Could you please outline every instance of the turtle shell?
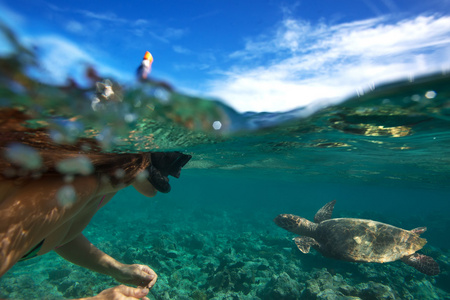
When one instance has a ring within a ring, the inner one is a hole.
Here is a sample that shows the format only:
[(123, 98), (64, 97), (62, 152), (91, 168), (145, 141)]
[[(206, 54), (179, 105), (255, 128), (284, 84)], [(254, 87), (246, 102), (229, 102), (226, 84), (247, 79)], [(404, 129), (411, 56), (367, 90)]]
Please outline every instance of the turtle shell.
[(426, 243), (426, 239), (420, 238), (418, 234), (387, 224), (370, 220), (347, 218), (336, 218), (327, 220), (320, 223), (316, 230), (314, 237), (320, 246), (314, 247), (325, 256), (349, 261), (372, 262), (377, 262), (381, 263), (398, 260), (402, 257), (412, 254), (421, 249)]

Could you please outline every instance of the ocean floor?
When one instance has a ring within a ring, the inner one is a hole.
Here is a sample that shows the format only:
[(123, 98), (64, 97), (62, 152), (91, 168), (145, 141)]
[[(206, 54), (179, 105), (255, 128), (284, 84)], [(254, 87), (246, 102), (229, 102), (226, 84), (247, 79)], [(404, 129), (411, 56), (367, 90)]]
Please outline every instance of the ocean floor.
[[(144, 207), (142, 202), (125, 206), (138, 194), (127, 190), (102, 209), (85, 231), (85, 235), (102, 250), (123, 262), (147, 264), (158, 273), (158, 281), (150, 295), (151, 299), (369, 299), (450, 299), (450, 251), (427, 246), (422, 251), (437, 259), (442, 271), (439, 276), (429, 277), (400, 262), (381, 264), (361, 264), (338, 261), (323, 257), (313, 250), (307, 255), (299, 252), (292, 240), (294, 235), (275, 226), (272, 221), (273, 217), (268, 211), (248, 210), (235, 208), (216, 210), (203, 205), (192, 206), (188, 203), (175, 203), (169, 199), (155, 198)], [(99, 275), (69, 263), (53, 253), (15, 265), (0, 281), (0, 296), (12, 299), (66, 299), (90, 296), (119, 283), (106, 276)], [(371, 217), (370, 212), (366, 215), (353, 217)]]

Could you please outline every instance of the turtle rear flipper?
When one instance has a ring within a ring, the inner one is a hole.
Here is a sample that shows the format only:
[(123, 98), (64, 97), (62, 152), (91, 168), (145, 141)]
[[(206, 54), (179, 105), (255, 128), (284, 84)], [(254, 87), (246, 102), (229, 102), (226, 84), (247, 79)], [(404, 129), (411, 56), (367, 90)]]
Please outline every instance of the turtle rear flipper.
[(297, 237), (293, 239), (295, 242), (297, 246), (300, 251), (306, 254), (309, 253), (310, 249), (310, 247), (314, 245), (319, 246), (319, 243), (314, 239), (310, 237), (305, 237), (301, 236), (303, 237)]
[(439, 266), (436, 261), (432, 258), (422, 254), (416, 253), (413, 254), (408, 256), (403, 257), (401, 260), (405, 263), (413, 267), (420, 272), (431, 276), (437, 275), (441, 272)]

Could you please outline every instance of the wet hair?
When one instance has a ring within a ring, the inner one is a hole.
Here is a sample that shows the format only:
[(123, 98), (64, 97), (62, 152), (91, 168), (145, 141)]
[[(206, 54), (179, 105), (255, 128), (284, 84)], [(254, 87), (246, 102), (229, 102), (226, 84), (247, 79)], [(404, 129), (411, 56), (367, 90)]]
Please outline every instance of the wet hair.
[[(43, 176), (63, 176), (68, 175), (58, 171), (57, 166), (59, 162), (69, 159), (83, 158), (87, 158), (93, 167), (90, 175), (96, 175), (102, 179), (108, 179), (113, 186), (121, 184), (128, 185), (134, 180), (136, 176), (150, 166), (151, 160), (151, 152), (139, 153), (107, 153), (103, 151), (98, 141), (94, 139), (86, 138), (81, 138), (72, 144), (59, 144), (54, 142), (45, 129), (33, 129), (23, 126), (23, 122), (27, 119), (26, 115), (16, 110), (10, 109), (0, 109), (0, 180), (23, 179), (39, 178)], [(5, 154), (9, 147), (18, 144), (34, 149), (42, 161), (37, 168), (30, 169), (26, 169), (14, 162), (6, 158)], [(74, 176), (86, 175), (88, 174), (71, 174)]]

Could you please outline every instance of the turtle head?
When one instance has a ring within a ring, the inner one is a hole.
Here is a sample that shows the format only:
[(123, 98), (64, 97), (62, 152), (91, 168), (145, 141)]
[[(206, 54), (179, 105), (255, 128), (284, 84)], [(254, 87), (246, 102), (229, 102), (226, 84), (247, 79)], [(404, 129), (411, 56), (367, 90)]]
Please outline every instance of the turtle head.
[(314, 228), (312, 228), (315, 224), (304, 218), (295, 215), (289, 214), (279, 214), (274, 220), (275, 224), (280, 227), (291, 232), (301, 235), (308, 235), (308, 233)]

